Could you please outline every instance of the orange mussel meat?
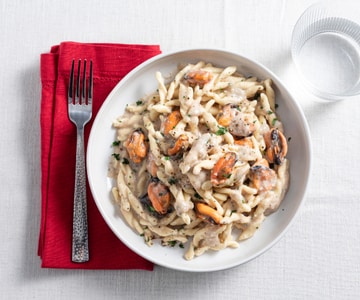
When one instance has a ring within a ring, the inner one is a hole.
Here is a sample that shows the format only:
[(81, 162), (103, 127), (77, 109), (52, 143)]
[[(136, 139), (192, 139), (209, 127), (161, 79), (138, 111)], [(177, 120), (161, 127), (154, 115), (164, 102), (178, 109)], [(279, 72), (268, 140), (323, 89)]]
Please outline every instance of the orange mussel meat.
[(218, 211), (206, 204), (201, 202), (197, 202), (196, 204), (195, 202), (196, 213), (197, 211), (197, 216), (200, 218), (215, 224), (220, 224), (222, 217), (220, 213)]
[(250, 179), (252, 182), (253, 187), (257, 189), (259, 193), (260, 192), (263, 192), (271, 190), (274, 188), (277, 182), (277, 176), (275, 171), (269, 167), (269, 165), (266, 159), (261, 159), (253, 165), (250, 169)]
[(228, 104), (223, 107), (221, 112), (217, 116), (217, 120), (218, 124), (224, 127), (228, 128), (229, 132), (234, 136), (238, 138), (251, 136), (256, 129), (255, 123), (256, 119), (250, 114), (241, 112), (238, 105), (232, 104)]
[(178, 123), (183, 119), (179, 110), (174, 110), (168, 115), (164, 121), (163, 126), (163, 133), (166, 135), (168, 135), (171, 130), (175, 128)]
[(227, 127), (231, 124), (232, 119), (234, 116), (232, 109), (236, 108), (237, 107), (231, 104), (228, 104), (223, 107), (222, 111), (218, 114), (217, 118), (218, 124), (222, 126)]
[(160, 181), (156, 179), (153, 179), (148, 186), (147, 193), (148, 191), (148, 197), (154, 209), (160, 214), (165, 214), (167, 213), (170, 206), (171, 200), (171, 194), (167, 186)]
[(125, 147), (130, 158), (134, 163), (139, 163), (146, 157), (148, 150), (148, 144), (147, 144), (145, 135), (142, 129), (135, 129), (129, 136), (125, 143)]
[(270, 132), (267, 133), (264, 137), (267, 149), (266, 150), (266, 156), (269, 162), (272, 163), (279, 165), (283, 162), (287, 153), (288, 149), (287, 141), (284, 135), (281, 131), (276, 128), (272, 128)]
[(173, 147), (169, 148), (168, 151), (168, 155), (172, 155), (170, 156), (177, 154), (181, 151), (186, 150), (189, 146), (189, 139), (187, 135), (185, 134), (183, 134), (179, 136), (179, 137), (176, 141)]
[(194, 70), (187, 73), (184, 77), (185, 81), (186, 81), (191, 85), (193, 86), (197, 85), (202, 86), (209, 82), (212, 78), (212, 74), (210, 72), (203, 70), (199, 69), (201, 70)]
[(233, 170), (233, 168), (237, 160), (237, 156), (235, 152), (227, 152), (217, 161), (213, 168), (211, 172), (211, 183), (216, 186), (223, 184), (232, 174)]

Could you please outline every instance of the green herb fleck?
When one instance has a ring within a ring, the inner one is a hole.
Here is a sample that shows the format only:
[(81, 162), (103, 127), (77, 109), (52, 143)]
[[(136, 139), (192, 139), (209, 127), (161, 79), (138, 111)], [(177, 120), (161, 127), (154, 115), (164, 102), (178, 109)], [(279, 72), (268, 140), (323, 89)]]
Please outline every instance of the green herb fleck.
[(137, 102), (136, 100), (136, 105), (139, 106), (143, 104), (143, 101), (142, 100), (138, 100)]
[(170, 157), (168, 156), (164, 156), (164, 160), (166, 160), (166, 161), (170, 160)]
[(230, 178), (232, 174), (230, 173), (224, 173), (223, 172), (222, 177), (225, 178), (229, 179)]
[(147, 207), (150, 212), (155, 213), (156, 211), (152, 205), (148, 205)]
[(175, 184), (177, 183), (177, 179), (174, 177), (170, 177), (168, 181), (168, 182), (170, 185)]
[(228, 131), (227, 128), (219, 126), (218, 128), (219, 128), (216, 132), (215, 134), (218, 136), (223, 135)]
[(274, 126), (278, 120), (279, 119), (275, 118), (272, 120), (272, 125)]
[(171, 247), (174, 247), (175, 246), (177, 242), (175, 240), (173, 241), (168, 241), (168, 245)]
[(115, 159), (119, 161), (120, 159), (120, 154), (118, 153), (113, 153), (112, 155)]
[(120, 141), (114, 141), (112, 144), (112, 146), (119, 146), (120, 145)]
[(123, 158), (122, 163), (126, 165), (129, 164), (129, 160), (127, 158)]

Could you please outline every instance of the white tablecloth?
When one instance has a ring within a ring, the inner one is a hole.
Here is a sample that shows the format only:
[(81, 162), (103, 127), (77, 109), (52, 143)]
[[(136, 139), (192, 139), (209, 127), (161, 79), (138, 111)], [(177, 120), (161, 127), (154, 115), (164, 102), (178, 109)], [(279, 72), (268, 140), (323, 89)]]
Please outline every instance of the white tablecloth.
[[(360, 201), (359, 197), (360, 107), (360, 96), (334, 104), (324, 104), (313, 101), (313, 97), (305, 92), (292, 65), (289, 49), (292, 28), (303, 10), (314, 1), (308, 0), (291, 1), (281, 0), (264, 1), (212, 0), (183, 0), (171, 1), (161, 0), (55, 1), (35, 0), (31, 1), (1, 0), (0, 7), (1, 66), (0, 71), (0, 111), (1, 117), (0, 168), (1, 190), (0, 227), (1, 233), (0, 256), (0, 299), (218, 299), (339, 299), (357, 299), (360, 295)], [(311, 130), (313, 147), (313, 160), (312, 179), (305, 202), (290, 229), (282, 239), (265, 254), (246, 264), (229, 270), (210, 273), (184, 273), (156, 266), (154, 271), (84, 271), (41, 269), (37, 249), (40, 214), (40, 136), (39, 119), (40, 105), (39, 54), (49, 50), (50, 46), (64, 41), (160, 44), (164, 53), (185, 48), (221, 48), (242, 54), (258, 61), (268, 67), (286, 83), (304, 111)]]

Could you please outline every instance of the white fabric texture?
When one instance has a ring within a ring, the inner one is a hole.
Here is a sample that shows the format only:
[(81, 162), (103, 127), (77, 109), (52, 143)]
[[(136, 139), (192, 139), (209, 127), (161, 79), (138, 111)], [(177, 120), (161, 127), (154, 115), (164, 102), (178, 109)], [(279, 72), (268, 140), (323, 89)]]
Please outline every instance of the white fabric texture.
[[(292, 1), (183, 0), (173, 1), (161, 0), (55, 1), (35, 0), (31, 1), (3, 0), (0, 4), (1, 69), (0, 76), (0, 111), (1, 117), (0, 170), (1, 190), (0, 228), (2, 240), (0, 247), (0, 299), (7, 299), (258, 299), (358, 299), (360, 292), (360, 203), (359, 198), (360, 96), (333, 104), (319, 103), (307, 92), (299, 81), (290, 56), (290, 41), (292, 28), (304, 9), (314, 2), (310, 0)], [(40, 91), (39, 56), (53, 45), (65, 41), (160, 44), (163, 52), (192, 48), (221, 48), (247, 56), (265, 65), (284, 81), (303, 109), (311, 130), (313, 149), (312, 177), (305, 202), (293, 224), (283, 238), (266, 253), (246, 264), (229, 270), (202, 274), (179, 272), (156, 266), (153, 272), (143, 271), (83, 271), (42, 269), (36, 253), (40, 220)], [(355, 1), (360, 11), (360, 2)]]

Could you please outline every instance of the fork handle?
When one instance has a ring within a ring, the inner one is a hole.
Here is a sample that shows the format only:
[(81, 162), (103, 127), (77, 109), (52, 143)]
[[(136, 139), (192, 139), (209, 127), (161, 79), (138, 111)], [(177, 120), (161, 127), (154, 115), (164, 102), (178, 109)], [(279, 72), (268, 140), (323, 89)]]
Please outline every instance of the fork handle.
[(73, 224), (72, 247), (72, 261), (79, 263), (87, 262), (89, 260), (88, 237), (87, 209), (86, 188), (85, 154), (84, 153), (84, 127), (77, 128), (76, 162), (75, 181), (74, 201), (73, 216)]

